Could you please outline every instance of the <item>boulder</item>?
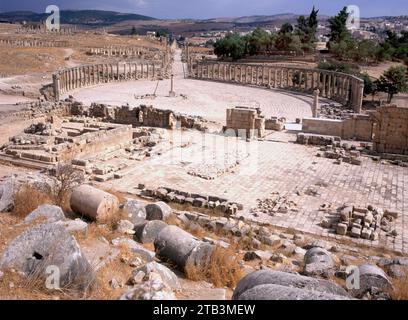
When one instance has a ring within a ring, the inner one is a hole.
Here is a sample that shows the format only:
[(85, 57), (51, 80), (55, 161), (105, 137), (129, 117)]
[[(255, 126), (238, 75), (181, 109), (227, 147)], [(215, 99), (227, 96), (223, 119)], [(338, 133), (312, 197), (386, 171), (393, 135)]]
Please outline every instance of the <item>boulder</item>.
[(359, 289), (352, 289), (351, 292), (354, 296), (359, 298), (363, 296), (366, 292), (372, 292), (374, 288), (376, 292), (383, 291), (383, 292), (387, 291), (392, 287), (391, 283), (388, 278), (384, 271), (377, 266), (368, 264), (363, 265), (359, 266)]
[(14, 185), (13, 181), (10, 179), (3, 182), (0, 186), (0, 212), (7, 212), (12, 210), (14, 206)]
[(117, 224), (116, 229), (119, 233), (131, 235), (135, 234), (134, 227), (135, 227), (133, 223), (127, 220), (120, 220)]
[(72, 195), (71, 193), (70, 203), (72, 210), (78, 214), (82, 215), (94, 220), (100, 220), (104, 221), (110, 218), (118, 211), (119, 207), (119, 201), (117, 197), (111, 194), (88, 185), (81, 185), (73, 190)]
[(252, 288), (244, 292), (237, 300), (350, 300), (352, 299), (344, 296), (336, 295), (318, 291), (313, 291), (302, 289), (290, 287), (283, 286), (274, 284), (264, 284)]
[(88, 224), (80, 219), (76, 219), (74, 220), (69, 220), (61, 221), (57, 221), (56, 224), (64, 226), (65, 230), (70, 233), (79, 232), (86, 232), (88, 227)]
[(135, 236), (136, 240), (142, 243), (154, 243), (155, 240), (158, 235), (164, 228), (168, 226), (165, 222), (158, 220), (154, 220), (152, 221), (148, 221), (135, 227)]
[(155, 256), (155, 252), (149, 250), (145, 248), (140, 244), (135, 241), (128, 238), (117, 238), (111, 241), (114, 246), (125, 245), (133, 252), (137, 254), (146, 261), (149, 262), (153, 261), (153, 260)]
[(40, 224), (28, 229), (12, 241), (8, 246), (0, 259), (0, 269), (8, 269), (12, 268), (22, 272), (29, 276), (42, 276), (46, 277), (46, 271), (49, 266), (57, 266), (60, 274), (60, 288), (70, 288), (80, 290), (87, 290), (95, 281), (95, 275), (89, 263), (83, 254), (74, 237), (67, 232), (64, 227), (56, 223), (47, 223), (45, 224)]
[(278, 271), (274, 271), (269, 269), (264, 269), (249, 274), (242, 279), (240, 281), (234, 291), (232, 299), (237, 300), (246, 291), (260, 285), (271, 284), (308, 290), (321, 292), (334, 295), (349, 297), (346, 291), (338, 285), (332, 282), (325, 280), (308, 277), (296, 274)]
[(166, 203), (162, 202), (157, 202), (155, 203), (146, 205), (146, 219), (149, 220), (165, 220), (170, 217), (172, 210)]
[(15, 197), (19, 190), (22, 185), (28, 185), (42, 192), (46, 193), (50, 193), (53, 189), (55, 185), (55, 179), (51, 178), (47, 175), (28, 173), (22, 173), (20, 174), (14, 174), (5, 178), (0, 184), (0, 212), (8, 212), (12, 210), (14, 206)]
[(143, 266), (136, 269), (132, 271), (132, 276), (136, 276), (139, 272), (143, 272), (145, 275), (145, 277), (149, 277), (150, 273), (154, 272), (155, 273), (159, 274), (163, 282), (168, 286), (174, 290), (178, 290), (182, 288), (181, 287), (179, 280), (175, 273), (165, 266), (156, 262), (153, 261), (148, 263)]
[(64, 220), (66, 218), (65, 217), (64, 213), (60, 207), (52, 205), (45, 204), (40, 206), (32, 212), (24, 219), (23, 223), (28, 223), (32, 222), (37, 219), (42, 219), (43, 221), (41, 222), (46, 222), (50, 223)]
[(303, 271), (305, 275), (327, 275), (329, 271), (333, 270), (334, 263), (330, 253), (326, 249), (315, 247), (316, 248), (309, 249), (306, 253), (304, 259), (305, 266)]
[(173, 263), (181, 269), (184, 270), (188, 259), (193, 249), (197, 247), (201, 243), (189, 233), (176, 226), (169, 225), (161, 230), (154, 242), (156, 254), (160, 259)]
[(176, 300), (175, 296), (171, 289), (167, 287), (165, 283), (159, 279), (153, 279), (138, 285), (134, 287), (126, 292), (121, 296), (120, 300)]
[(128, 212), (128, 218), (134, 225), (138, 225), (146, 220), (146, 205), (143, 203), (139, 201), (133, 200), (131, 200), (126, 202), (123, 208), (123, 209), (127, 214)]

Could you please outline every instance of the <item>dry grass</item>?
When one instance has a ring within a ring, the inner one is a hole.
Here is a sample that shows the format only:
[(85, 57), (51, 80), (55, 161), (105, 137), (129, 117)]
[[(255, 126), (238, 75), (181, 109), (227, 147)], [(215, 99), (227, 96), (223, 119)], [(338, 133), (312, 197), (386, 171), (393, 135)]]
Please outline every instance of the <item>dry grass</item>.
[(394, 280), (393, 283), (393, 289), (390, 293), (391, 296), (393, 300), (408, 300), (408, 272), (406, 272), (404, 277), (399, 278)]
[(123, 195), (124, 194), (113, 189), (101, 189), (104, 191), (113, 195), (117, 197), (119, 201), (119, 203), (123, 204), (124, 203), (127, 201), (126, 197)]
[(6, 47), (0, 47), (0, 67), (3, 73), (11, 75), (25, 74), (35, 72), (52, 72), (56, 70), (58, 66), (65, 66), (64, 55), (64, 49), (60, 48), (36, 48)]
[(129, 250), (128, 246), (124, 245), (119, 246), (120, 251), (119, 256), (98, 271), (96, 278), (96, 283), (88, 298), (88, 299), (107, 300), (115, 300), (119, 298), (123, 293), (125, 289), (121, 288), (113, 289), (110, 284), (111, 279), (116, 279), (119, 283), (125, 284), (129, 279), (132, 272), (133, 268), (123, 261), (127, 260), (131, 260), (137, 256)]
[(197, 223), (193, 221), (187, 222), (189, 223), (184, 224), (184, 230), (188, 232), (194, 236), (198, 238), (202, 238), (209, 234), (208, 233), (207, 231)]
[(243, 271), (241, 268), (239, 263), (240, 259), (233, 249), (226, 249), (216, 246), (209, 261), (208, 265), (204, 266), (200, 268), (194, 265), (188, 265), (185, 269), (185, 273), (187, 278), (194, 281), (209, 281), (216, 287), (225, 287), (234, 288), (243, 276)]
[(41, 205), (46, 204), (54, 204), (53, 200), (49, 194), (42, 192), (38, 190), (32, 186), (25, 184), (19, 190), (15, 198), (15, 203), (14, 208), (12, 212), (15, 216), (20, 218), (24, 218), (33, 211)]

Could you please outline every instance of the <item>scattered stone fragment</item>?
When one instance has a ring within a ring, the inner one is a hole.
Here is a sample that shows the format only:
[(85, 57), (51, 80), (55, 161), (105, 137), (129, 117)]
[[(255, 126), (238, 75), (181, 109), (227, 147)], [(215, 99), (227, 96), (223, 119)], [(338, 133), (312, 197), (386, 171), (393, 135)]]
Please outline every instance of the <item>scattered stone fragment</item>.
[(322, 248), (314, 247), (316, 248), (309, 249), (306, 253), (304, 259), (305, 266), (303, 271), (305, 275), (326, 275), (334, 268), (334, 263), (330, 253), (326, 250)]

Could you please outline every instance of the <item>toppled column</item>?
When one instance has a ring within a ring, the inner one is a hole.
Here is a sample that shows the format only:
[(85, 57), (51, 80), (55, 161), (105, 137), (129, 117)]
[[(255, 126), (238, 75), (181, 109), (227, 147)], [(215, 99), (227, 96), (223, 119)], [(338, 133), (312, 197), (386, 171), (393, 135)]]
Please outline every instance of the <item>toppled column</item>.
[(161, 230), (154, 242), (156, 254), (162, 260), (171, 262), (177, 266), (182, 270), (185, 271), (190, 267), (194, 267), (201, 270), (205, 270), (208, 266), (213, 252), (214, 246), (198, 240), (189, 233), (178, 227), (170, 225)]
[(113, 195), (104, 191), (100, 190), (88, 185), (81, 185), (73, 190), (70, 200), (70, 205), (73, 211), (77, 213), (85, 216), (94, 220), (105, 220), (111, 217), (116, 213), (119, 208), (119, 202), (117, 198)]

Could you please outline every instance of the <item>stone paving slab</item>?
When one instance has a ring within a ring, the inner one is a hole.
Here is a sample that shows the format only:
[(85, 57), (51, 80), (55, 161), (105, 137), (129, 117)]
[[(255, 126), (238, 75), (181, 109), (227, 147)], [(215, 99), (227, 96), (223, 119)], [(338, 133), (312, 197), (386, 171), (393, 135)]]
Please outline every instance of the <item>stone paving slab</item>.
[[(196, 142), (186, 148), (180, 148), (165, 153), (160, 156), (143, 161), (133, 168), (122, 179), (109, 182), (111, 187), (127, 192), (135, 189), (140, 182), (149, 187), (167, 186), (189, 192), (211, 194), (244, 204), (244, 215), (251, 218), (250, 208), (256, 206), (258, 199), (266, 198), (273, 192), (278, 192), (297, 203), (299, 211), (273, 216), (259, 214), (257, 220), (275, 225), (331, 237), (330, 231), (322, 228), (318, 225), (327, 213), (318, 210), (323, 203), (332, 203), (335, 208), (346, 202), (364, 206), (370, 204), (386, 209), (398, 211), (404, 213), (397, 220), (396, 228), (398, 235), (395, 239), (381, 236), (378, 242), (357, 241), (375, 245), (384, 245), (393, 250), (408, 252), (408, 243), (406, 207), (408, 192), (404, 192), (408, 187), (408, 168), (383, 164), (364, 157), (360, 167), (344, 163), (340, 165), (334, 164), (334, 160), (316, 157), (317, 147), (299, 145), (294, 143), (295, 135), (286, 133), (274, 133), (264, 141), (251, 142), (251, 146), (259, 153), (254, 158), (253, 154), (246, 159), (232, 172), (228, 172), (213, 180), (207, 180), (188, 174), (186, 168), (191, 161), (201, 161), (203, 148), (207, 152), (224, 148), (223, 141), (207, 139), (203, 147), (201, 136), (196, 131), (183, 132), (183, 139), (191, 139)], [(311, 186), (319, 191), (319, 196), (297, 195), (296, 190), (306, 190)], [(258, 165), (254, 170), (248, 167), (252, 161), (258, 161)], [(248, 144), (244, 141), (240, 141), (240, 148)]]

